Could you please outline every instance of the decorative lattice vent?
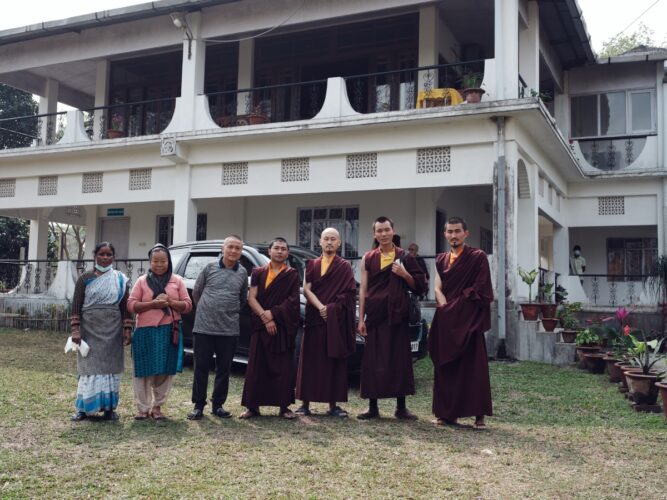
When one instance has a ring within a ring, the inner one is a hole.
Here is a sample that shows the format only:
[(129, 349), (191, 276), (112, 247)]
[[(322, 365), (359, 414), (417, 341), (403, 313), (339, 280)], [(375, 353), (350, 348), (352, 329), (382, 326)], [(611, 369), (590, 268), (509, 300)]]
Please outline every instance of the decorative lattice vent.
[(15, 195), (16, 179), (0, 179), (0, 197), (14, 197)]
[(603, 197), (598, 197), (598, 215), (625, 215), (625, 209), (624, 196), (605, 196)]
[(377, 153), (362, 153), (360, 154), (351, 154), (346, 156), (346, 176), (348, 179), (353, 178), (366, 178), (377, 177)]
[(103, 191), (103, 173), (84, 173), (82, 177), (82, 193), (98, 193)]
[(451, 154), (450, 147), (435, 147), (433, 148), (423, 148), (417, 150), (417, 174), (450, 172), (451, 167)]
[(309, 158), (290, 158), (288, 159), (283, 159), (281, 166), (281, 182), (300, 182), (309, 180)]
[(248, 184), (248, 162), (234, 162), (232, 163), (223, 163), (222, 170), (222, 185), (231, 185)]
[(43, 177), (39, 177), (38, 188), (38, 196), (48, 196), (57, 195), (58, 181), (58, 176), (45, 176)]
[(129, 185), (129, 190), (147, 190), (151, 189), (152, 181), (152, 169), (148, 168), (149, 169), (142, 169), (130, 170)]
[(68, 216), (73, 216), (80, 217), (81, 215), (81, 207), (79, 206), (68, 206), (66, 207), (65, 208), (65, 214)]

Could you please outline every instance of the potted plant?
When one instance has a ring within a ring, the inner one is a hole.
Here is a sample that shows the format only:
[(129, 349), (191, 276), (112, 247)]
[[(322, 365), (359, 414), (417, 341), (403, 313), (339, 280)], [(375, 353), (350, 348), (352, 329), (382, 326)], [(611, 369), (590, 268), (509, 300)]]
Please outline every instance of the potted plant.
[(254, 108), (252, 112), (247, 115), (247, 120), (249, 125), (261, 124), (268, 123), (268, 116), (264, 113), (262, 103), (258, 103)]
[[(658, 388), (662, 401), (662, 406), (665, 417), (667, 420), (667, 383), (661, 381), (657, 381), (654, 385)], [(660, 377), (664, 377), (665, 373), (661, 373)]]
[(564, 303), (556, 314), (563, 328), (561, 333), (564, 343), (574, 343), (580, 326), (579, 322), (573, 313), (580, 311), (582, 306), (581, 302), (574, 302), (572, 303)]
[[(658, 393), (658, 388), (655, 384), (658, 380), (657, 372), (651, 368), (660, 360), (664, 358), (664, 355), (659, 354), (660, 349), (665, 337), (648, 341), (642, 330), (634, 330), (628, 335), (632, 340), (633, 345), (628, 352), (633, 365), (639, 369), (635, 370), (629, 370), (625, 372), (630, 396), (631, 400), (640, 405), (655, 405)], [(638, 340), (637, 336), (641, 336), (642, 340)]]
[(519, 267), (518, 270), (520, 276), (523, 282), (527, 284), (529, 289), (528, 299), (528, 303), (521, 303), (520, 305), (524, 320), (530, 321), (534, 321), (538, 319), (540, 307), (538, 304), (532, 302), (532, 286), (538, 275), (538, 270), (534, 269), (530, 271), (526, 271)]
[(110, 128), (107, 132), (107, 138), (113, 139), (123, 137), (124, 135), (123, 126), (124, 128), (124, 119), (122, 115), (115, 111), (112, 115), (110, 122)]
[(629, 336), (631, 328), (627, 323), (627, 319), (631, 311), (624, 307), (619, 307), (616, 311), (614, 317), (604, 318), (602, 322), (607, 322), (611, 320), (616, 320), (616, 327), (605, 326), (605, 331), (612, 351), (605, 356), (604, 360), (607, 364), (607, 371), (610, 382), (622, 382), (624, 378), (621, 368), (616, 364), (620, 361), (623, 360), (632, 344), (632, 340)]
[(577, 346), (576, 349), (580, 368), (587, 368), (588, 366), (585, 355), (591, 353), (599, 352), (601, 338), (595, 327), (589, 325), (589, 327), (579, 332), (578, 333), (575, 340)]
[(540, 292), (542, 297), (545, 302), (540, 304), (541, 313), (543, 318), (556, 318), (557, 304), (552, 302), (552, 298), (554, 295), (554, 283), (547, 283), (540, 287)]
[(481, 87), (484, 74), (477, 72), (468, 72), (461, 77), (461, 81), (463, 88), (462, 92), (465, 98), (467, 103), (477, 103), (481, 102), (482, 95), (486, 92)]

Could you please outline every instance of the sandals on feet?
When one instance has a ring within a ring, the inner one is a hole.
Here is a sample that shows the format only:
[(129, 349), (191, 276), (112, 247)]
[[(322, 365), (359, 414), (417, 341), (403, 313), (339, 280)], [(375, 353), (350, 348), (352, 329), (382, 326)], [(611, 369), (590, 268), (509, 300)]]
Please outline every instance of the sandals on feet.
[(241, 419), (248, 419), (260, 416), (260, 412), (257, 410), (252, 409), (248, 409), (242, 413), (239, 417)]
[(362, 420), (368, 420), (376, 418), (379, 418), (379, 411), (375, 410), (369, 410), (365, 412), (358, 415), (357, 414), (357, 419)]
[(305, 406), (300, 406), (294, 413), (298, 416), (310, 416), (311, 414), (311, 412), (309, 408)]
[(143, 412), (139, 411), (134, 417), (135, 420), (146, 420), (149, 416), (149, 412)]
[(283, 411), (280, 411), (279, 416), (286, 419), (291, 420), (296, 418), (298, 416), (289, 408)]
[(476, 430), (480, 431), (488, 429), (487, 428), (485, 422), (480, 422), (476, 421), (473, 425), (473, 429)]
[(348, 417), (348, 412), (347, 412), (339, 406), (336, 406), (332, 409), (328, 410), (326, 414), (329, 416), (336, 417), (344, 418)]
[(165, 420), (166, 416), (161, 412), (161, 408), (158, 406), (154, 407), (153, 407), (150, 413), (151, 418), (152, 418), (157, 421)]

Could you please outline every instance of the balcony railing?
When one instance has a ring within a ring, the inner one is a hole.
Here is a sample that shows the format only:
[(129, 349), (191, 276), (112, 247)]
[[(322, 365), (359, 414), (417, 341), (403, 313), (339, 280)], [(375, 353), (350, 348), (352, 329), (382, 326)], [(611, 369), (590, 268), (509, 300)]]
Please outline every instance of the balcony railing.
[(93, 140), (114, 139), (122, 137), (132, 137), (159, 134), (167, 127), (173, 117), (176, 97), (168, 97), (166, 98), (154, 99), (122, 103), (117, 103), (107, 106), (100, 106), (84, 111), (84, 125), (87, 135)]
[(0, 119), (0, 149), (5, 149), (31, 147), (54, 144), (61, 138), (67, 125), (67, 112), (57, 112), (59, 113), (42, 114)]
[(624, 305), (649, 305), (655, 303), (644, 293), (644, 283), (648, 276), (642, 275), (620, 275), (598, 274), (584, 274), (578, 276), (591, 305), (602, 306), (610, 306), (614, 307)]
[(602, 138), (582, 139), (578, 140), (579, 146), (586, 161), (595, 168), (605, 171), (612, 171), (625, 169), (633, 163), (643, 151), (647, 141), (647, 136), (625, 136), (606, 139)]

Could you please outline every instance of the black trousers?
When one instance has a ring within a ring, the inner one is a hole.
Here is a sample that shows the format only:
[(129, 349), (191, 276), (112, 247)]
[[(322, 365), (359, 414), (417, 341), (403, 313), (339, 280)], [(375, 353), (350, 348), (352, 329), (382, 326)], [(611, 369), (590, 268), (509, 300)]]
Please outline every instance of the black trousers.
[(194, 347), (194, 374), (192, 392), (192, 401), (196, 408), (203, 409), (206, 404), (207, 389), (209, 373), (213, 365), (213, 357), (215, 353), (215, 366), (216, 370), (214, 386), (211, 401), (213, 410), (223, 406), (228, 396), (229, 378), (234, 354), (239, 336), (231, 336), (211, 335), (199, 333), (194, 333), (193, 337)]

